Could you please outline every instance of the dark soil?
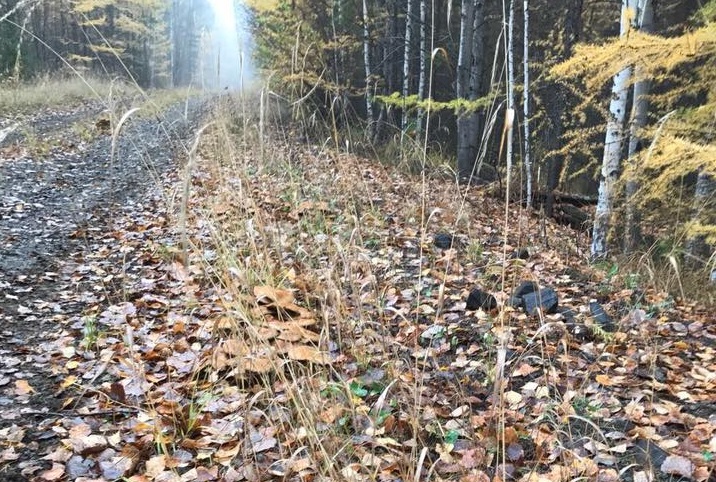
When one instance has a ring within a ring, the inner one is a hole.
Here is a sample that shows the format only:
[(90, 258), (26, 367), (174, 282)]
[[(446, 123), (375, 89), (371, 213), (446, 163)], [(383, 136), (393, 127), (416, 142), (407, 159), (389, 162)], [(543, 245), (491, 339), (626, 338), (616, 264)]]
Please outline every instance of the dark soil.
[(96, 237), (111, 230), (114, 216), (161, 190), (159, 180), (171, 173), (184, 152), (203, 110), (201, 101), (192, 101), (186, 119), (184, 104), (171, 107), (161, 117), (131, 119), (125, 126), (119, 139), (114, 160), (110, 159), (111, 135), (97, 132), (90, 141), (82, 140), (74, 127), (79, 122), (91, 130), (101, 109), (96, 105), (82, 107), (63, 112), (46, 112), (27, 121), (27, 125), (46, 147), (42, 155), (32, 150), (37, 138), (27, 139), (20, 127), (0, 145), (0, 481), (30, 480), (40, 468), (48, 468), (51, 462), (38, 460), (38, 454), (44, 454), (43, 448), (59, 442), (51, 428), (60, 415), (59, 376), (51, 372), (50, 353), (60, 345), (56, 340), (69, 334), (62, 322), (83, 313), (83, 301), (72, 294), (78, 291), (66, 266), (69, 261), (80, 259)]

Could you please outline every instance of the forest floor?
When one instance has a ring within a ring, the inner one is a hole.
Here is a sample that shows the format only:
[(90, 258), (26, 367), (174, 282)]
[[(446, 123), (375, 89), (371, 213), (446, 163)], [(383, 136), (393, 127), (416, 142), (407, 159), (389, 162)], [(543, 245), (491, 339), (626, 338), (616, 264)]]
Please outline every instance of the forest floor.
[[(506, 207), (479, 187), (466, 188), (442, 179), (411, 177), (395, 169), (313, 143), (302, 143), (279, 121), (257, 118), (239, 98), (223, 96), (210, 108), (198, 101), (167, 108), (162, 115), (132, 118), (119, 136), (114, 160), (98, 106), (56, 110), (31, 116), (0, 147), (0, 480), (262, 481), (536, 480), (714, 480), (716, 472), (716, 319), (713, 309), (657, 292), (643, 276), (588, 264), (585, 238), (514, 206)], [(279, 126), (259, 138), (261, 125)]]

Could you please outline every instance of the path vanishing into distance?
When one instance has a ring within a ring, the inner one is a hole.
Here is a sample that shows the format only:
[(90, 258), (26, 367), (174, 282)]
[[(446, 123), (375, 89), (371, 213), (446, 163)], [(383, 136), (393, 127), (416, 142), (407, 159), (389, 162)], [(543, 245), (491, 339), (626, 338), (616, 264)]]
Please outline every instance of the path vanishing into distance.
[[(123, 253), (114, 252), (110, 238), (122, 216), (136, 217), (155, 204), (162, 204), (163, 181), (174, 179), (173, 175), (191, 140), (205, 107), (198, 99), (165, 108), (158, 114), (143, 115), (141, 109), (126, 122), (117, 140), (115, 158), (111, 159), (112, 137), (106, 112), (100, 103), (89, 103), (76, 107), (43, 110), (32, 115), (4, 121), (7, 135), (0, 145), (0, 441), (10, 442), (0, 454), (0, 469), (0, 479), (5, 482), (27, 480), (49, 464), (37, 458), (43, 447), (58, 444), (58, 433), (52, 429), (61, 415), (63, 397), (59, 391), (63, 377), (54, 371), (50, 360), (70, 355), (72, 343), (61, 343), (69, 336), (82, 337), (84, 311), (88, 305), (107, 302), (107, 297), (116, 296), (117, 282), (99, 267), (106, 263), (121, 265)], [(94, 255), (93, 265), (87, 264)]]

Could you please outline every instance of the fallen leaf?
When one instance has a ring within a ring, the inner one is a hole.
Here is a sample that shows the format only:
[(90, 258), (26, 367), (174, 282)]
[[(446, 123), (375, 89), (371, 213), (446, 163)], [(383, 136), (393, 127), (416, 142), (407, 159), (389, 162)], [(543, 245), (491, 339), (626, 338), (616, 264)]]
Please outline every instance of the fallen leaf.
[(666, 458), (660, 467), (662, 472), (672, 475), (677, 475), (688, 478), (692, 477), (694, 469), (693, 463), (687, 458), (680, 456), (673, 456), (673, 455)]
[(295, 298), (292, 292), (284, 289), (280, 289), (269, 286), (255, 286), (253, 292), (258, 303), (263, 304), (275, 304), (280, 307), (285, 307), (292, 304)]
[(166, 455), (158, 455), (151, 458), (145, 462), (145, 471), (147, 476), (151, 478), (155, 478), (165, 470), (166, 466)]
[(44, 480), (50, 482), (54, 481), (59, 480), (63, 477), (65, 473), (65, 468), (63, 464), (53, 463), (52, 468), (42, 473), (40, 477)]
[(36, 392), (29, 384), (26, 380), (15, 380), (15, 395), (25, 395)]
[(290, 359), (298, 361), (306, 361), (319, 364), (327, 364), (329, 361), (326, 355), (314, 347), (306, 345), (292, 345), (287, 349), (287, 354)]

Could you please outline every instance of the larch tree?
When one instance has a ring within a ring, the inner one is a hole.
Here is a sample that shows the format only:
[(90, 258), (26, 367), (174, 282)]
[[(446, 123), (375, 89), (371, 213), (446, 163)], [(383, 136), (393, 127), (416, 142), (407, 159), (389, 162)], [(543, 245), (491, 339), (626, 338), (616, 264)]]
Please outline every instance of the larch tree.
[[(572, 58), (552, 68), (552, 73), (562, 78), (581, 77), (587, 92), (598, 92), (611, 76), (616, 77), (631, 66), (641, 79), (650, 80), (655, 87), (650, 97), (650, 109), (661, 121), (642, 130), (639, 136), (648, 148), (636, 153), (638, 165), (630, 174), (640, 187), (630, 201), (635, 202), (644, 218), (643, 228), (649, 227), (651, 235), (662, 241), (659, 246), (672, 246), (668, 253), (670, 265), (677, 259), (679, 253), (691, 254), (698, 245), (707, 246), (703, 256), (695, 255), (691, 258), (713, 259), (713, 247), (716, 243), (716, 208), (712, 180), (716, 175), (716, 146), (713, 135), (715, 122), (713, 113), (716, 109), (716, 1), (712, 0), (690, 19), (690, 29), (677, 35), (660, 36), (635, 29), (629, 32), (628, 48), (624, 48), (625, 38), (598, 45), (578, 45)], [(691, 193), (693, 197), (673, 194), (677, 191)], [(606, 231), (601, 244), (606, 252)], [(619, 187), (625, 186), (625, 179), (620, 179)], [(691, 217), (683, 216), (691, 210)], [(683, 75), (687, 69), (691, 76)]]

